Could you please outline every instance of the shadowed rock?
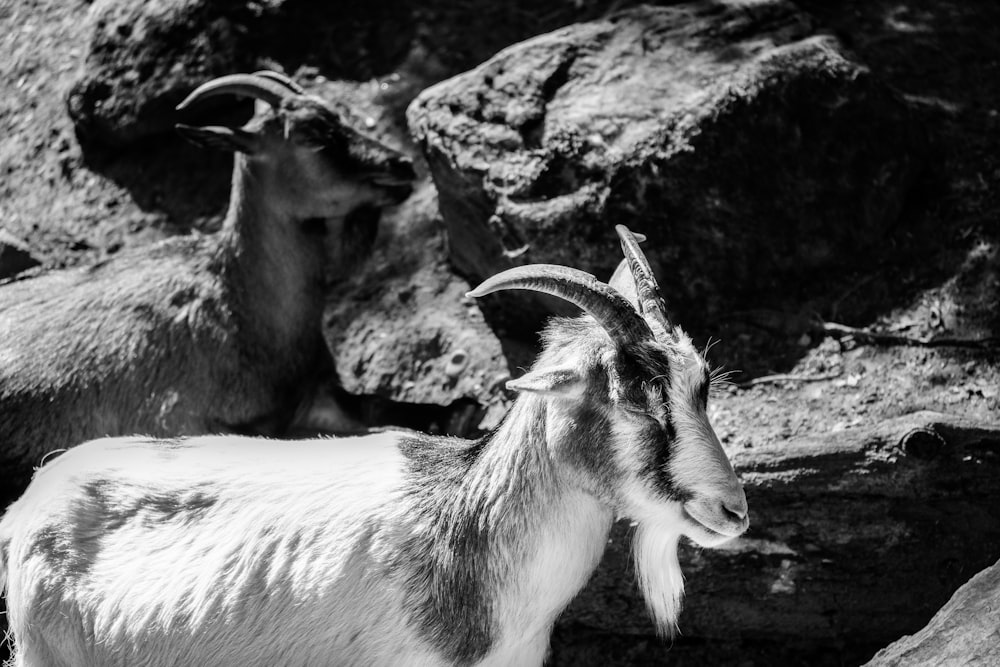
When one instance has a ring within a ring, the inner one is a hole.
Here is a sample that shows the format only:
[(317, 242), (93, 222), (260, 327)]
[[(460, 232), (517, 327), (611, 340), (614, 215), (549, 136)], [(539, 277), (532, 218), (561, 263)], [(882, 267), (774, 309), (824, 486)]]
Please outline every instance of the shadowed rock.
[[(438, 189), (454, 266), (474, 282), (518, 263), (547, 262), (577, 266), (598, 275), (609, 275), (617, 260), (613, 229), (616, 222), (631, 225), (650, 237), (646, 253), (678, 310), (714, 313), (757, 294), (790, 289), (835, 267), (841, 270), (881, 254), (897, 220), (903, 198), (920, 165), (922, 138), (901, 102), (830, 36), (814, 35), (808, 18), (781, 0), (730, 3), (701, 2), (669, 7), (638, 7), (599, 21), (574, 25), (507, 48), (482, 66), (425, 90), (408, 109), (409, 124), (427, 158)], [(524, 304), (534, 299), (513, 293), (503, 297)]]
[[(438, 428), (465, 435), (470, 427), (492, 428), (508, 408), (504, 381), (512, 375), (499, 338), (487, 326), (472, 300), (463, 295), (472, 287), (448, 269), (433, 188), (427, 183), (418, 193), (382, 221), (370, 260), (351, 274), (338, 280), (330, 292), (326, 312), (325, 335), (334, 354), (340, 384), (348, 393), (400, 403), (447, 406), (463, 401), (479, 403), (482, 409), (462, 431), (437, 423)], [(375, 410), (372, 423), (401, 423), (398, 408), (382, 415), (377, 401), (361, 411)], [(531, 350), (525, 350), (523, 364), (529, 365)]]
[(174, 121), (173, 107), (204, 79), (257, 68), (265, 62), (275, 62), (292, 71), (302, 65), (318, 66), (330, 76), (365, 78), (390, 70), (406, 54), (411, 29), (407, 7), (396, 0), (368, 5), (337, 7), (305, 0), (281, 0), (263, 3), (249, 0), (165, 0), (137, 3), (126, 0), (111, 0), (94, 4), (91, 11), (92, 34), (80, 75), (68, 94), (68, 109), (81, 139), (89, 145), (120, 147), (170, 129)]
[(33, 256), (27, 246), (21, 241), (4, 230), (0, 227), (0, 280), (7, 278), (39, 265), (40, 261)]

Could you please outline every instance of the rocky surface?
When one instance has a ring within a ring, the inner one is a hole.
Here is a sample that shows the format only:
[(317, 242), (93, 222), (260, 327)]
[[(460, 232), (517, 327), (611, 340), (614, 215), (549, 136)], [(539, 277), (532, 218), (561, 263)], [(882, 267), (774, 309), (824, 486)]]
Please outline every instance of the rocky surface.
[(1000, 664), (1000, 562), (979, 573), (957, 591), (948, 602), (919, 633), (902, 638), (877, 654), (865, 667), (946, 667), (975, 664), (980, 665)]
[(100, 0), (92, 5), (87, 19), (90, 32), (86, 55), (79, 73), (68, 94), (68, 110), (83, 141), (117, 148), (170, 130), (175, 122), (174, 106), (199, 83), (224, 74), (254, 70), (266, 64), (320, 67), (335, 77), (365, 78), (392, 70), (408, 50), (410, 29), (404, 3), (392, 1), (361, 9), (350, 4), (339, 9), (333, 21), (325, 4), (288, 0), (257, 2), (253, 0), (159, 0), (137, 3), (126, 0)]
[[(395, 404), (405, 403), (444, 407), (461, 403), (477, 409), (458, 413), (458, 421), (450, 424), (430, 419), (421, 426), (456, 434), (466, 434), (480, 428), (492, 428), (505, 411), (508, 397), (503, 383), (515, 372), (496, 333), (489, 328), (472, 299), (463, 296), (472, 287), (449, 269), (433, 186), (426, 181), (422, 189), (394, 214), (383, 217), (371, 258), (347, 279), (332, 288), (326, 318), (327, 339), (334, 353), (340, 386), (350, 394), (377, 397)], [(378, 402), (365, 415), (369, 423), (399, 422), (396, 407)]]
[[(923, 159), (922, 134), (899, 99), (829, 35), (817, 34), (811, 20), (790, 3), (774, 0), (723, 3), (701, 2), (665, 7), (642, 7), (565, 28), (510, 47), (481, 66), (425, 90), (408, 109), (409, 124), (426, 156), (439, 191), (452, 262), (461, 273), (476, 281), (514, 264), (548, 261), (609, 276), (617, 261), (612, 225), (624, 222), (648, 235), (650, 260), (678, 311), (710, 318), (736, 306), (773, 306), (785, 299), (802, 299), (802, 290), (835, 267), (845, 271), (885, 251), (886, 242)], [(520, 294), (503, 298), (523, 302), (535, 299)]]

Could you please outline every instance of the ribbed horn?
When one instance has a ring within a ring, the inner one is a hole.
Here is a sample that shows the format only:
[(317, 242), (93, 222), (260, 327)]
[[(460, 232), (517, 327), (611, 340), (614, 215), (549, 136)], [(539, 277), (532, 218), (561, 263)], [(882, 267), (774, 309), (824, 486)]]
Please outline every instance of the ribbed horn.
[(262, 100), (275, 108), (280, 107), (282, 100), (293, 94), (289, 89), (271, 77), (266, 77), (250, 74), (235, 74), (217, 78), (203, 84), (196, 89), (175, 108), (179, 111), (183, 110), (194, 104), (208, 98), (228, 94), (233, 94)]
[(296, 94), (306, 94), (305, 89), (294, 81), (282, 73), (271, 70), (259, 70), (261, 71), (254, 72), (253, 75), (270, 79), (283, 85)]
[(491, 277), (466, 295), (477, 298), (500, 290), (519, 289), (540, 292), (561, 298), (581, 308), (590, 315), (618, 342), (635, 342), (653, 339), (652, 331), (646, 323), (624, 298), (608, 285), (598, 280), (592, 275), (583, 271), (563, 266), (547, 264), (533, 264), (509, 269)]
[[(634, 308), (638, 309), (638, 297), (636, 284), (627, 259), (622, 259), (619, 263), (608, 282), (609, 285), (627, 299)], [(642, 243), (647, 239), (644, 235), (633, 232), (631, 233), (637, 242)]]
[(640, 239), (644, 240), (645, 236), (633, 234), (625, 225), (616, 225), (616, 231), (620, 240), (622, 250), (636, 285), (638, 306), (640, 314), (650, 317), (662, 326), (668, 334), (674, 330), (667, 311), (666, 305), (647, 259), (639, 246)]

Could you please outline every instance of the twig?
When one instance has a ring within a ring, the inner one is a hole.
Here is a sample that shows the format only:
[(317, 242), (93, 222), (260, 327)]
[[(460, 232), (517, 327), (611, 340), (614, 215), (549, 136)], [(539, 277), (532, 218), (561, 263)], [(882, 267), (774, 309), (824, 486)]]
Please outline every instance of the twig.
[(958, 347), (978, 349), (985, 349), (998, 344), (997, 337), (975, 338), (935, 337), (920, 338), (913, 336), (871, 331), (863, 328), (858, 328), (831, 322), (822, 322), (822, 328), (823, 332), (838, 338), (846, 336), (850, 336), (861, 343), (880, 345), (898, 345), (928, 347)]
[(762, 384), (785, 381), (802, 382), (816, 382), (834, 379), (842, 375), (842, 370), (828, 373), (812, 375), (788, 374), (777, 374), (758, 377), (742, 382), (732, 383), (739, 388), (747, 388)]

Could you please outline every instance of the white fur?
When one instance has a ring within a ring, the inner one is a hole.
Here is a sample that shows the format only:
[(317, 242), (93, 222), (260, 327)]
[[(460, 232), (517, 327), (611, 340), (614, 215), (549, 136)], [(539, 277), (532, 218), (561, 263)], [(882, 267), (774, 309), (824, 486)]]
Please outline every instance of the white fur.
[(560, 499), (543, 524), (537, 527), (538, 540), (533, 546), (516, 581), (500, 600), (500, 627), (504, 629), (497, 646), (482, 663), (482, 667), (495, 666), (541, 665), (547, 651), (552, 628), (559, 614), (588, 581), (603, 554), (612, 522), (611, 512), (588, 494), (573, 491)]
[[(8, 607), (22, 665), (248, 664), (327, 664), (333, 655), (339, 665), (439, 664), (428, 647), (403, 625), (399, 591), (385, 584), (376, 544), (392, 507), (402, 473), (393, 435), (382, 434), (361, 439), (280, 443), (240, 438), (213, 438), (180, 464), (159, 460), (126, 439), (100, 441), (76, 448), (42, 470), (28, 494), (11, 508), (3, 523), (3, 540), (10, 543)], [(46, 527), (64, 520), (97, 470), (126, 469), (131, 487), (118, 490), (112, 501), (125, 505), (157, 490), (174, 490), (194, 479), (212, 479), (211, 491), (219, 500), (205, 516), (190, 523), (144, 520), (139, 514), (118, 529), (79, 537), (94, 540), (94, 562), (79, 579), (55, 570), (29, 547)], [(52, 576), (65, 577), (65, 585), (52, 587)], [(355, 633), (363, 645), (350, 646)], [(44, 594), (61, 588), (59, 597)]]
[(673, 522), (669, 519), (658, 522), (648, 521), (638, 521), (633, 539), (633, 551), (638, 582), (648, 609), (659, 632), (670, 635), (676, 630), (676, 624), (681, 608), (684, 586), (683, 576), (678, 558), (678, 543), (681, 536), (676, 518)]

